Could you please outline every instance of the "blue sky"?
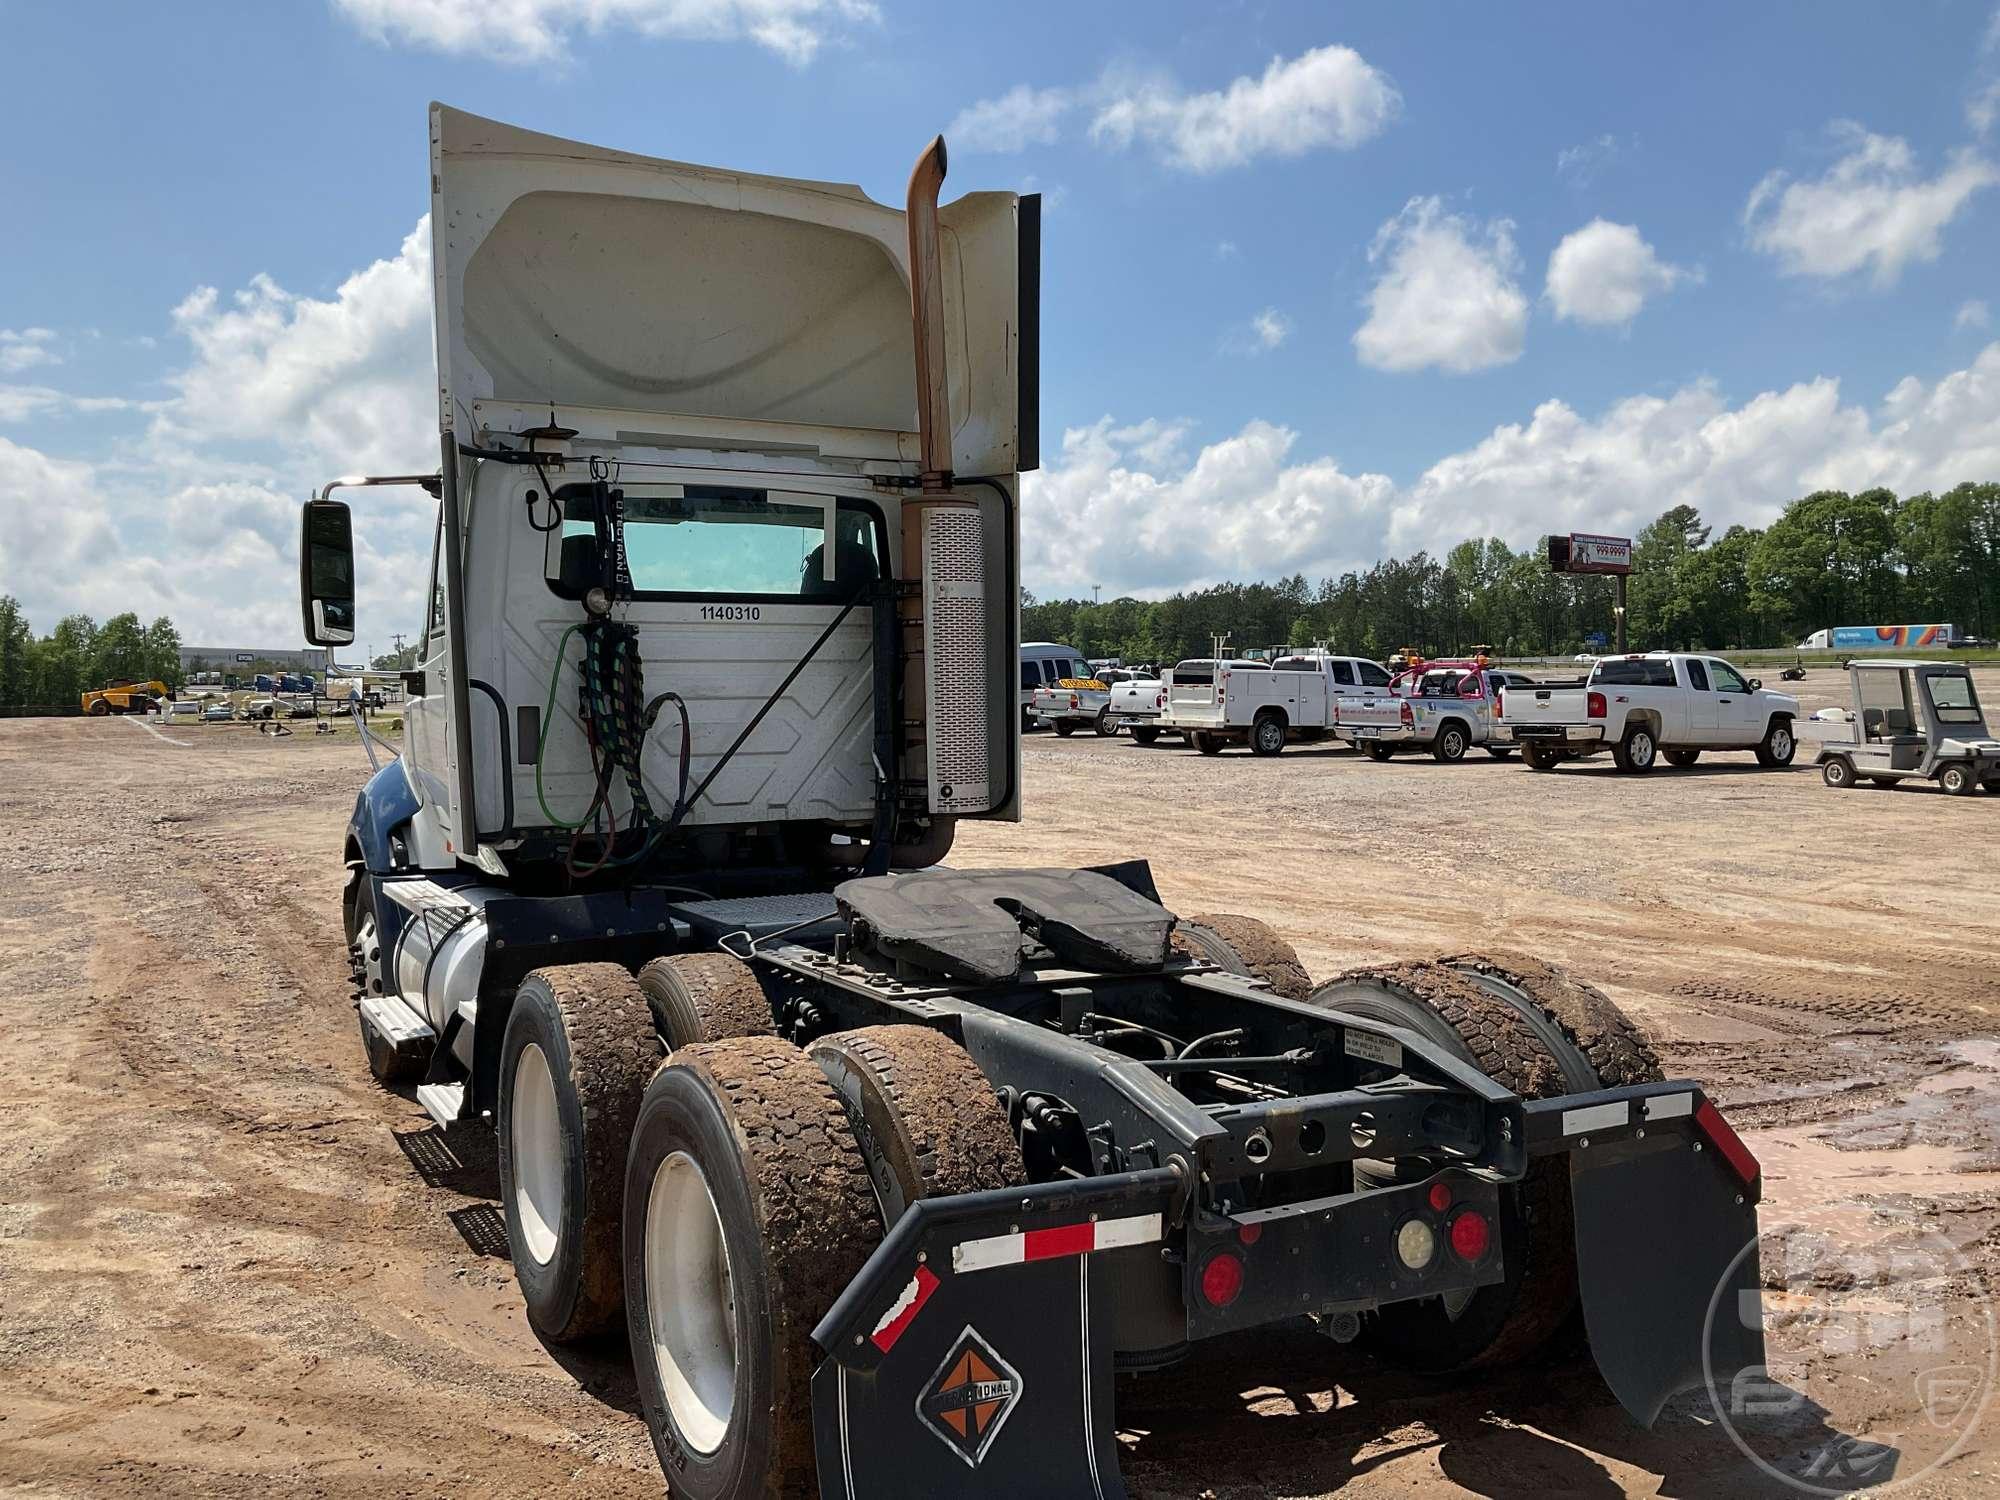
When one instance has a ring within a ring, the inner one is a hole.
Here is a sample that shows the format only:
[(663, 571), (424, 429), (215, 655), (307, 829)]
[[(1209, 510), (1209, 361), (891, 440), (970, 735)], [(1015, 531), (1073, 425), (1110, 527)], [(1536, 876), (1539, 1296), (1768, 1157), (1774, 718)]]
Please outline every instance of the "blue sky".
[[(1162, 589), (1300, 569), (1313, 576), (1487, 530), (1520, 544), (1546, 529), (1631, 527), (1685, 498), (1719, 521), (1760, 522), (1813, 485), (1922, 487), (2000, 475), (2000, 21), (1991, 3), (1510, 7), (1453, 5), (909, 5), (897, 0), (302, 0), (290, 4), (48, 5), (0, 0), (10, 65), (0, 120), (15, 148), (0, 164), (0, 581), (46, 630), (65, 609), (171, 611), (192, 634), (296, 635), (287, 571), (295, 502), (314, 479), (349, 468), (426, 465), (425, 104), (431, 99), (575, 138), (704, 163), (857, 182), (893, 202), (922, 141), (942, 129), (954, 148), (947, 193), (1009, 185), (1046, 194), (1043, 383), (1047, 465), (1030, 485), (1024, 567), (1037, 593)], [(415, 501), (385, 507), (364, 563), (366, 635), (409, 627), (424, 524)]]

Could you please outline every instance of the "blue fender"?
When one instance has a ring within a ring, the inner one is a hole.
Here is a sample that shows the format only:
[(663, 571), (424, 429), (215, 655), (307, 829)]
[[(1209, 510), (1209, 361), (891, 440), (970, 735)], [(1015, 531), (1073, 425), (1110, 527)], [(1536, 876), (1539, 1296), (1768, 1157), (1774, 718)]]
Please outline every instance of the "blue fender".
[(373, 774), (357, 796), (355, 809), (348, 826), (348, 841), (359, 849), (366, 871), (377, 876), (388, 875), (393, 869), (390, 836), (416, 813), (420, 805), (399, 758)]

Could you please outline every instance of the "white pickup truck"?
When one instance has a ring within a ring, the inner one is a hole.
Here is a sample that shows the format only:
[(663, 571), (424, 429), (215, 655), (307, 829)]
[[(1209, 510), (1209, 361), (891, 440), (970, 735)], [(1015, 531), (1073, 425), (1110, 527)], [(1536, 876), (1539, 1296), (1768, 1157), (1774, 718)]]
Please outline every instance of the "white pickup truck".
[(1621, 772), (1650, 772), (1661, 753), (1673, 766), (1692, 766), (1704, 751), (1753, 751), (1761, 765), (1775, 768), (1790, 765), (1796, 749), (1794, 726), (1800, 703), (1795, 696), (1769, 691), (1721, 658), (1697, 654), (1657, 653), (1600, 658), (1582, 686), (1509, 688), (1502, 695), (1499, 718), (1532, 769), (1546, 771), (1563, 761), (1609, 749)]
[(1212, 756), (1231, 744), (1248, 744), (1255, 755), (1278, 755), (1290, 739), (1318, 740), (1332, 730), (1337, 703), (1387, 688), (1391, 679), (1389, 671), (1373, 660), (1314, 652), (1282, 657), (1269, 663), (1233, 659), (1184, 661), (1176, 665), (1167, 681), (1167, 700), (1158, 727), (1183, 730), (1199, 752)]
[(1153, 745), (1163, 732), (1159, 724), (1166, 702), (1166, 684), (1162, 676), (1139, 673), (1111, 687), (1111, 716), (1119, 726), (1128, 730), (1135, 741), (1142, 745)]
[(1032, 712), (1038, 721), (1053, 728), (1058, 736), (1066, 737), (1085, 727), (1091, 728), (1099, 737), (1112, 737), (1123, 721), (1112, 700), (1116, 690), (1134, 679), (1134, 674), (1123, 669), (1108, 669), (1090, 678), (1064, 678), (1049, 686), (1036, 689), (1031, 698)]
[(1531, 677), (1469, 661), (1433, 662), (1397, 675), (1386, 692), (1339, 701), (1334, 732), (1337, 739), (1356, 745), (1372, 760), (1388, 761), (1398, 749), (1428, 749), (1438, 762), (1459, 762), (1473, 746), (1483, 746), (1494, 758), (1503, 758), (1513, 750), (1512, 738), (1497, 723), (1497, 701), (1503, 688), (1535, 688)]

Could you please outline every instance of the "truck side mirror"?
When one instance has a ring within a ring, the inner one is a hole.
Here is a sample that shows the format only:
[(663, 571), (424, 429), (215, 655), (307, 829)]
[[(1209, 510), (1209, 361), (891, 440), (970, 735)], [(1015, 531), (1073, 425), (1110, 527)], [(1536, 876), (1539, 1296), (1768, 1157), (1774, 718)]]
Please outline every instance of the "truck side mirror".
[(1753, 691), (1761, 690), (1763, 686), (1761, 678), (1749, 678), (1748, 686)]
[(301, 596), (305, 639), (312, 645), (334, 646), (351, 644), (355, 638), (355, 597), (350, 508), (343, 502), (313, 500), (303, 506), (301, 553)]

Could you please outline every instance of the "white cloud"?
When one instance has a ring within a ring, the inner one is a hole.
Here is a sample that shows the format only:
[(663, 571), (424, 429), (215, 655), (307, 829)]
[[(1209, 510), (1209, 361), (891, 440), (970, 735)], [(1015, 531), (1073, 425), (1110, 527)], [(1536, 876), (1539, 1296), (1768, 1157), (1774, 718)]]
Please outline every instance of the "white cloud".
[(0, 329), (0, 374), (17, 374), (38, 365), (61, 363), (60, 357), (51, 346), (56, 336), (52, 329), (31, 327), (22, 330)]
[(1432, 367), (1463, 373), (1508, 363), (1521, 356), (1529, 306), (1515, 279), (1519, 266), (1510, 220), (1495, 219), (1482, 228), (1474, 219), (1445, 213), (1438, 197), (1414, 198), (1376, 233), (1368, 258), (1383, 268), (1368, 299), (1369, 317), (1352, 338), (1361, 363), (1384, 370), (1411, 371)]
[(1968, 328), (1984, 330), (1990, 325), (1990, 311), (1987, 303), (1980, 299), (1970, 299), (1960, 305), (1954, 317), (1954, 330), (1963, 330)]
[(1698, 279), (1700, 274), (1663, 262), (1635, 226), (1613, 223), (1599, 218), (1566, 236), (1551, 255), (1546, 276), (1546, 294), (1559, 318), (1594, 325), (1629, 325), (1652, 295), (1666, 292), (1685, 280)]
[(1623, 148), (1615, 136), (1606, 133), (1589, 142), (1561, 149), (1557, 154), (1556, 165), (1557, 175), (1578, 188), (1588, 187), (1600, 175), (1616, 163), (1623, 153)]
[(1266, 307), (1242, 324), (1233, 326), (1223, 336), (1220, 347), (1227, 353), (1255, 355), (1272, 351), (1284, 343), (1291, 333), (1291, 323), (1276, 307)]
[(369, 38), (384, 44), (400, 43), (454, 55), (476, 55), (513, 65), (564, 61), (575, 38), (624, 29), (649, 40), (723, 41), (749, 39), (797, 66), (810, 62), (820, 47), (846, 24), (876, 21), (880, 13), (871, 0), (332, 0), (336, 9)]
[(59, 410), (65, 405), (65, 398), (61, 392), (50, 387), (0, 383), (0, 425), (18, 425)]
[(1940, 253), (1943, 231), (1977, 191), (2000, 181), (2000, 170), (1971, 150), (1956, 151), (1936, 177), (1923, 178), (1906, 140), (1872, 134), (1853, 122), (1838, 122), (1829, 130), (1845, 152), (1821, 178), (1793, 182), (1782, 170), (1769, 173), (1751, 193), (1741, 216), (1752, 246), (1774, 257), (1785, 274), (1832, 278), (1870, 270), (1877, 285), (1892, 285), (1909, 263), (1934, 261)]
[(1989, 134), (1996, 122), (2000, 120), (2000, 79), (1993, 79), (1975, 90), (1968, 98), (1965, 111), (1968, 125), (1974, 132), (1983, 137)]
[(210, 286), (197, 289), (172, 313), (176, 328), (192, 344), (195, 362), (171, 379), (178, 398), (157, 422), (159, 433), (190, 443), (267, 442), (343, 471), (398, 472), (436, 467), (436, 425), (432, 367), (429, 231), (426, 218), (404, 240), (396, 258), (377, 261), (347, 278), (329, 301), (294, 295), (263, 274), (227, 299)]
[(1664, 396), (1626, 397), (1592, 418), (1555, 399), (1539, 405), (1526, 423), (1503, 425), (1469, 448), (1440, 459), (1405, 487), (1380, 474), (1348, 474), (1333, 457), (1300, 458), (1292, 431), (1260, 420), (1188, 456), (1183, 423), (1165, 445), (1157, 423), (1117, 428), (1110, 419), (1066, 432), (1061, 455), (1026, 484), (1023, 574), (1037, 594), (1079, 593), (1100, 582), (1110, 591), (1154, 595), (1231, 578), (1272, 578), (1298, 569), (1314, 579), (1422, 547), (1436, 553), (1473, 534), (1497, 535), (1523, 548), (1551, 530), (1633, 531), (1677, 503), (1693, 504), (1714, 525), (1767, 524), (1792, 500), (1821, 487), (1858, 491), (1880, 483), (1905, 494), (2000, 476), (2000, 343), (1993, 343), (1965, 368), (1932, 382), (1907, 377), (1874, 409), (1845, 402), (1837, 379), (1808, 380), (1731, 405), (1711, 383), (1699, 382)]
[(1036, 89), (1023, 84), (994, 99), (980, 101), (961, 111), (947, 128), (946, 139), (955, 148), (978, 152), (1008, 153), (1054, 143), (1060, 136), (1060, 122), (1076, 102), (1069, 92), (1058, 88)]
[(1290, 60), (1275, 57), (1260, 77), (1239, 77), (1223, 90), (1189, 94), (1167, 79), (1105, 79), (1089, 134), (1095, 142), (1120, 150), (1138, 142), (1150, 145), (1167, 164), (1201, 174), (1243, 165), (1263, 156), (1293, 157), (1318, 148), (1352, 149), (1379, 134), (1399, 113), (1402, 98), (1390, 79), (1350, 48), (1336, 45), (1315, 49)]
[(1109, 418), (1065, 432), (1059, 460), (1027, 478), (1025, 505), (1033, 524), (1023, 525), (1024, 570), (1035, 590), (1074, 594), (1101, 582), (1108, 593), (1151, 591), (1236, 579), (1266, 578), (1301, 570), (1314, 574), (1361, 561), (1367, 554), (1345, 549), (1379, 534), (1395, 487), (1384, 475), (1349, 475), (1331, 458), (1293, 463), (1294, 431), (1255, 420), (1234, 436), (1204, 447), (1190, 462), (1183, 454), (1180, 428), (1149, 422), (1121, 428)]

